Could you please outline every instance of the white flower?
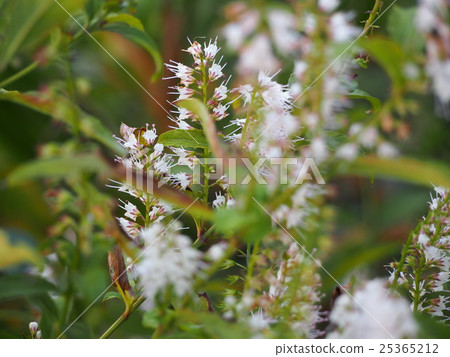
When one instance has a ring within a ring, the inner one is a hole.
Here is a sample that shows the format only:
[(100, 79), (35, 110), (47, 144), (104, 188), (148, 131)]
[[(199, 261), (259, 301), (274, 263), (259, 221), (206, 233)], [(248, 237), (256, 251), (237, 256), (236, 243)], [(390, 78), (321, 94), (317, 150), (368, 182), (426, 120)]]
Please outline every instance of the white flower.
[(416, 338), (418, 329), (417, 325), (410, 310), (408, 302), (404, 299), (390, 295), (386, 287), (385, 281), (381, 279), (375, 279), (366, 283), (363, 288), (358, 290), (354, 293), (353, 298), (346, 294), (341, 295), (336, 301), (335, 305), (330, 315), (330, 321), (338, 326), (336, 331), (328, 335), (328, 338), (346, 338), (350, 339), (361, 338)]
[(173, 287), (176, 296), (181, 297), (190, 292), (192, 288), (192, 284), (195, 277), (204, 265), (201, 259), (203, 253), (191, 247), (191, 240), (186, 236), (179, 233), (180, 226), (177, 221), (166, 227), (160, 223), (155, 223), (141, 233), (141, 237), (145, 243), (145, 247), (143, 253), (143, 259), (136, 264), (136, 270), (143, 293), (146, 299), (143, 305), (145, 309), (151, 309), (155, 307), (156, 303), (156, 295), (170, 286)]
[(228, 109), (228, 105), (225, 105), (219, 104), (213, 108), (213, 114), (216, 120), (220, 121), (228, 115), (227, 111)]
[(142, 136), (149, 144), (155, 142), (153, 141), (157, 138), (156, 129), (154, 128), (150, 130), (146, 130), (146, 131)]
[(206, 60), (213, 60), (220, 49), (221, 48), (218, 48), (216, 40), (213, 43), (210, 39), (210, 42), (207, 47), (205, 43), (204, 50)]
[(368, 128), (362, 130), (362, 131), (359, 136), (359, 142), (365, 147), (369, 148), (373, 148), (375, 145), (378, 138), (378, 132), (376, 128), (372, 127), (368, 127)]
[(314, 158), (318, 163), (322, 162), (327, 159), (329, 153), (324, 139), (320, 137), (317, 137), (312, 139), (310, 147), (310, 153), (313, 159)]
[(39, 326), (37, 322), (30, 322), (29, 325), (29, 329), (32, 335), (36, 334), (38, 330)]
[(194, 82), (194, 78), (193, 76), (194, 70), (191, 68), (183, 64), (172, 61), (171, 60), (172, 64), (165, 64), (168, 69), (173, 73), (175, 74), (175, 77), (168, 77), (167, 79), (175, 78), (179, 78), (182, 84), (187, 85), (188, 85)]
[(228, 88), (223, 84), (219, 85), (221, 86), (215, 88), (213, 98), (214, 100), (219, 101), (225, 100), (227, 98)]
[(223, 67), (218, 64), (214, 63), (208, 70), (209, 77), (210, 81), (214, 81), (223, 76), (223, 72), (222, 71)]
[(450, 59), (443, 61), (436, 60), (432, 61), (429, 61), (426, 68), (429, 75), (432, 79), (433, 87), (434, 92), (443, 103), (446, 103), (450, 101)]
[(382, 158), (393, 158), (397, 156), (398, 156), (399, 152), (395, 146), (387, 142), (383, 142), (378, 145), (377, 150), (377, 155)]
[(291, 97), (288, 87), (286, 85), (282, 85), (273, 80), (273, 76), (269, 76), (264, 72), (261, 71), (258, 75), (258, 81), (261, 87), (261, 94), (266, 105), (271, 108), (278, 111), (282, 112), (291, 107), (292, 105), (290, 101)]
[(169, 93), (172, 94), (177, 94), (179, 95), (178, 100), (183, 100), (191, 98), (194, 93), (194, 90), (191, 88), (182, 86), (178, 86), (174, 88), (176, 89), (178, 93), (174, 92)]
[(36, 339), (42, 339), (42, 334), (41, 330), (38, 330), (36, 333)]
[(308, 64), (304, 61), (296, 61), (294, 65), (294, 73), (295, 77), (299, 80), (301, 79), (308, 68)]
[(186, 190), (187, 186), (189, 186), (191, 183), (191, 176), (183, 172), (179, 172), (179, 173), (172, 175), (171, 176), (171, 181), (176, 185), (182, 186), (181, 187), (182, 190)]
[(137, 150), (139, 148), (139, 144), (134, 134), (132, 134), (128, 136), (128, 137), (123, 143), (123, 147), (130, 150), (131, 151)]
[(124, 215), (130, 219), (134, 221), (136, 221), (137, 216), (139, 215), (139, 211), (135, 205), (129, 202), (127, 202), (123, 208), (124, 208), (126, 212), (125, 213)]
[(347, 13), (337, 12), (330, 17), (330, 29), (331, 35), (334, 41), (338, 42), (346, 42), (352, 40), (358, 36), (360, 32), (358, 28), (350, 24), (349, 21), (352, 16)]
[(248, 324), (251, 329), (256, 332), (263, 330), (269, 327), (272, 322), (273, 324), (273, 320), (268, 317), (263, 313), (262, 309), (260, 309), (255, 313), (251, 312), (251, 316), (248, 320)]
[(241, 47), (248, 35), (253, 32), (258, 24), (260, 17), (259, 13), (256, 11), (246, 11), (241, 17), (240, 21), (230, 23), (225, 26), (222, 31), (224, 37), (228, 47), (229, 47), (233, 50), (237, 50)]
[(223, 242), (221, 242), (210, 247), (208, 251), (207, 250), (207, 255), (212, 261), (216, 261), (222, 258), (227, 248), (227, 244)]
[(325, 12), (331, 12), (335, 10), (339, 5), (339, 0), (318, 0), (318, 5), (321, 10)]
[(158, 155), (162, 153), (164, 149), (164, 145), (160, 143), (158, 143), (154, 146), (154, 150), (157, 154), (158, 152)]
[(216, 199), (213, 201), (212, 206), (215, 208), (220, 207), (226, 204), (226, 200), (225, 196), (222, 195), (220, 191), (219, 193), (216, 193)]
[(200, 57), (200, 56), (202, 53), (202, 49), (200, 44), (196, 41), (195, 40), (187, 50), (185, 50), (185, 51), (191, 54), (194, 58), (194, 59)]
[(418, 243), (423, 247), (427, 246), (428, 245), (430, 241), (429, 237), (425, 234), (421, 232), (418, 237)]
[(347, 143), (338, 148), (339, 149), (335, 152), (337, 157), (345, 160), (350, 161), (354, 160), (358, 155), (358, 147), (356, 144), (352, 143)]
[(292, 53), (298, 46), (299, 41), (300, 37), (299, 33), (296, 29), (297, 25), (296, 17), (292, 14), (286, 11), (276, 9), (268, 11), (268, 20), (269, 24), (272, 34), (274, 42), (277, 47), (281, 53), (285, 54)]
[(248, 104), (251, 100), (253, 93), (254, 89), (252, 85), (248, 84), (246, 84), (238, 87), (237, 90), (244, 98), (244, 106)]
[(276, 57), (274, 56), (269, 38), (263, 34), (258, 34), (250, 41), (246, 47), (244, 47), (240, 55), (237, 65), (237, 70), (239, 74), (246, 76), (257, 74), (259, 71), (273, 72), (279, 69), (280, 64)]

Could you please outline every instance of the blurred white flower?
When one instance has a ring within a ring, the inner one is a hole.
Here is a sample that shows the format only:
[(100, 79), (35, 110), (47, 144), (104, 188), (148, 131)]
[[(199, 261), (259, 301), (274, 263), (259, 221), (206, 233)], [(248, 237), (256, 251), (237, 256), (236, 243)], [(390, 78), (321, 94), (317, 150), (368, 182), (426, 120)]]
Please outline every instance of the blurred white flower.
[(318, 5), (321, 10), (325, 12), (331, 12), (335, 10), (339, 5), (339, 0), (318, 0)]
[(146, 299), (143, 305), (145, 309), (151, 309), (155, 307), (157, 294), (172, 285), (176, 296), (181, 297), (190, 292), (195, 277), (205, 264), (201, 261), (202, 253), (192, 247), (191, 240), (186, 236), (181, 234), (179, 231), (181, 227), (178, 222), (174, 222), (168, 227), (160, 223), (155, 223), (141, 233), (141, 237), (145, 244), (142, 258), (136, 265), (136, 269), (139, 279), (139, 283)]
[(398, 156), (399, 152), (397, 148), (392, 144), (387, 142), (383, 142), (378, 145), (377, 150), (377, 155), (382, 158), (394, 158)]
[(408, 303), (404, 298), (391, 296), (386, 288), (386, 282), (381, 279), (375, 279), (366, 283), (363, 288), (359, 289), (354, 293), (353, 298), (346, 294), (344, 294), (337, 298), (335, 305), (330, 315), (330, 321), (336, 325), (336, 330), (328, 335), (327, 338), (346, 338), (350, 339), (361, 338), (405, 338), (417, 338), (418, 328), (411, 311)]
[(348, 13), (338, 12), (330, 16), (330, 32), (332, 37), (334, 41), (339, 42), (347, 42), (352, 40), (357, 37), (360, 33), (360, 29), (359, 29), (351, 24), (350, 21), (352, 19), (352, 15)]
[(345, 160), (350, 161), (354, 160), (358, 155), (358, 147), (359, 146), (354, 143), (347, 143), (341, 146), (340, 146), (336, 152), (337, 157)]
[(252, 39), (248, 45), (243, 48), (236, 67), (239, 74), (246, 76), (257, 74), (261, 71), (272, 73), (279, 69), (280, 63), (274, 55), (272, 49), (270, 41), (266, 35), (258, 34)]

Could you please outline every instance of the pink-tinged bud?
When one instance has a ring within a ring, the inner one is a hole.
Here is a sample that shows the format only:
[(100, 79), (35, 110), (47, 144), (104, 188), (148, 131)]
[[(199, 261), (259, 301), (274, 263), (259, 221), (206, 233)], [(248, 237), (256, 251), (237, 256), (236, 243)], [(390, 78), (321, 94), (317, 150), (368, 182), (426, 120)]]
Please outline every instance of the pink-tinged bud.
[(33, 336), (37, 333), (38, 329), (39, 326), (37, 322), (30, 322), (29, 325), (29, 329), (31, 333)]

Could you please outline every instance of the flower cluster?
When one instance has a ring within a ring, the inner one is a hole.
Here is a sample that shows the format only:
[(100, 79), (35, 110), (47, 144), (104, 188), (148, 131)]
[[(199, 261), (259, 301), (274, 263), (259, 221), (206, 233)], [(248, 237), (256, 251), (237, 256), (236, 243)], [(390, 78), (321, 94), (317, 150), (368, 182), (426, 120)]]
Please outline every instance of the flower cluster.
[(448, 189), (440, 187), (435, 187), (436, 196), (431, 198), (430, 211), (411, 235), (409, 240), (405, 247), (406, 256), (403, 261), (391, 264), (391, 281), (394, 286), (398, 284), (408, 289), (412, 300), (411, 308), (415, 311), (426, 312), (446, 320), (450, 320), (450, 298), (448, 294), (450, 286), (450, 221), (449, 217), (450, 197)]
[(416, 338), (418, 330), (416, 323), (405, 299), (390, 295), (386, 285), (386, 281), (380, 279), (376, 279), (367, 282), (362, 288), (355, 291), (352, 295), (344, 294), (338, 297), (334, 307), (330, 315), (330, 322), (335, 325), (335, 330), (326, 336), (330, 338)]
[[(211, 112), (214, 119), (220, 121), (228, 115), (227, 111), (230, 105), (226, 101), (228, 94), (228, 89), (226, 85), (228, 81), (225, 77), (223, 70), (224, 66), (220, 64), (221, 60), (216, 61), (216, 56), (220, 49), (217, 45), (217, 40), (214, 41), (210, 40), (209, 43), (202, 46), (195, 40), (186, 51), (193, 57), (193, 66), (191, 67), (173, 61), (165, 66), (175, 75), (171, 77), (165, 79), (179, 79), (180, 83), (172, 88), (176, 91), (170, 93), (178, 96), (172, 104), (175, 108), (172, 113), (176, 116), (170, 119), (175, 122), (178, 128), (183, 129), (188, 129), (193, 128), (194, 123), (198, 122), (196, 115), (183, 108), (177, 106), (177, 101), (183, 100), (195, 97), (202, 100), (207, 105)], [(223, 81), (218, 85), (220, 78)]]
[[(427, 61), (426, 70), (428, 75), (431, 79), (433, 91), (445, 108), (450, 102), (450, 88), (449, 84), (450, 80), (450, 27), (447, 22), (450, 6), (449, 2), (445, 0), (420, 0), (416, 17), (416, 25), (418, 29), (426, 38)], [(448, 117), (448, 113), (443, 110), (444, 114)]]
[(201, 252), (193, 248), (191, 240), (180, 232), (181, 226), (175, 221), (166, 226), (160, 223), (155, 223), (141, 233), (141, 238), (144, 242), (143, 258), (137, 263), (135, 267), (140, 286), (146, 299), (144, 303), (144, 308), (149, 310), (155, 307), (158, 298), (164, 299), (164, 293), (168, 288), (172, 287), (175, 296), (180, 297), (192, 292), (193, 281), (204, 265)]

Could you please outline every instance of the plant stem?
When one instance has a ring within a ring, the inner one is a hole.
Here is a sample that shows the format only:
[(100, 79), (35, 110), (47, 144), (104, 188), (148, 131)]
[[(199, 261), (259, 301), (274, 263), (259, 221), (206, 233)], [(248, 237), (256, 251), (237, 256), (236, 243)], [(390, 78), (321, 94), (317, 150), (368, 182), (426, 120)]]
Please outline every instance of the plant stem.
[(101, 339), (107, 339), (123, 322), (127, 320), (130, 315), (136, 308), (140, 306), (145, 299), (142, 295), (132, 303), (131, 306), (127, 307), (122, 315), (110, 326), (100, 338)]
[(123, 323), (128, 317), (124, 312), (108, 329), (100, 338), (101, 339), (106, 339)]
[(373, 9), (371, 10), (369, 18), (366, 20), (365, 25), (363, 29), (362, 34), (365, 34), (371, 26), (375, 20), (378, 14), (382, 1), (383, 0), (375, 0), (375, 3)]
[[(260, 245), (260, 241), (259, 241), (254, 244), (252, 252), (249, 259), (248, 258), (247, 273), (247, 277), (245, 283), (245, 290), (248, 290), (250, 287), (250, 281), (253, 274), (253, 270), (255, 263), (255, 259), (259, 250)], [(248, 251), (247, 255), (249, 255), (250, 247), (250, 245), (248, 245)]]
[(12, 76), (6, 79), (0, 83), (0, 87), (3, 88), (21, 78), (31, 72), (38, 67), (39, 63), (38, 61), (35, 61), (23, 69)]

